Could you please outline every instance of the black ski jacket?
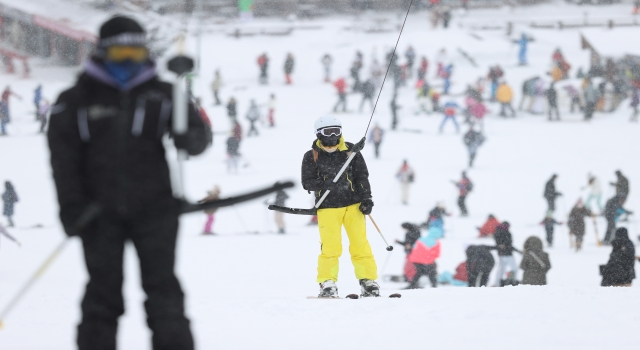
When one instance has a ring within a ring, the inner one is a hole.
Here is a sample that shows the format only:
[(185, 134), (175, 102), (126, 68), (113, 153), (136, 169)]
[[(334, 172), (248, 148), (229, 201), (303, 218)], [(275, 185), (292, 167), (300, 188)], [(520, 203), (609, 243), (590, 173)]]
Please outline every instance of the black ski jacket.
[(613, 248), (609, 260), (606, 265), (601, 265), (602, 282), (601, 283), (602, 286), (610, 286), (631, 284), (633, 279), (635, 279), (635, 247), (632, 241), (628, 238), (628, 234), (618, 231), (616, 233), (616, 237), (611, 243)]
[[(68, 234), (89, 204), (98, 204), (104, 212), (115, 213), (123, 217), (155, 212), (177, 214), (178, 202), (173, 198), (169, 170), (162, 138), (170, 129), (172, 114), (172, 85), (158, 80), (153, 63), (148, 64), (126, 87), (119, 87), (98, 61), (94, 59), (89, 62), (84, 73), (80, 75), (75, 86), (61, 93), (51, 113), (48, 135), (53, 175), (57, 190), (61, 220)], [(192, 155), (200, 154), (207, 148), (207, 127), (193, 106), (189, 103), (188, 116), (188, 133), (184, 136), (174, 138), (175, 143)]]
[[(490, 273), (495, 264), (495, 261), (491, 253), (492, 247), (484, 245), (470, 245), (466, 250), (467, 262), (466, 260), (467, 270), (468, 276), (477, 276), (481, 272), (486, 275)], [(470, 285), (476, 282), (474, 277), (473, 279), (469, 278), (468, 281)]]
[(511, 256), (514, 250), (512, 240), (512, 235), (509, 230), (499, 226), (496, 230), (494, 234), (494, 238), (496, 243), (496, 247), (499, 256)]
[[(302, 163), (301, 175), (303, 188), (308, 191), (315, 191), (316, 203), (324, 193), (323, 188), (325, 180), (334, 178), (347, 160), (348, 156), (348, 152), (354, 145), (350, 143), (345, 143), (347, 150), (343, 151), (337, 150), (332, 153), (328, 153), (318, 146), (315, 140), (311, 150), (305, 153)], [(330, 193), (320, 207), (320, 209), (327, 208), (337, 208), (344, 207), (361, 202), (366, 199), (371, 199), (371, 187), (368, 179), (369, 173), (364, 158), (359, 152), (353, 160), (350, 165), (337, 182), (338, 188)], [(314, 149), (317, 153), (317, 160), (314, 161)]]
[(546, 183), (543, 197), (550, 200), (554, 199), (560, 195), (560, 193), (556, 191), (554, 179), (551, 179)]

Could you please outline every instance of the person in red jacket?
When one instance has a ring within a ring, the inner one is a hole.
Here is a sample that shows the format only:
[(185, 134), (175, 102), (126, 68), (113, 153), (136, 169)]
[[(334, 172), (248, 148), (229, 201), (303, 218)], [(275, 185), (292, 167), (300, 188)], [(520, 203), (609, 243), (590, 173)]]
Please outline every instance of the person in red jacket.
[(491, 237), (494, 233), (497, 227), (500, 223), (494, 216), (490, 214), (488, 217), (487, 221), (484, 223), (482, 227), (478, 227), (479, 233), (479, 238)]
[(339, 106), (342, 105), (342, 112), (346, 112), (347, 104), (346, 97), (346, 93), (347, 85), (345, 79), (341, 77), (333, 83), (334, 87), (337, 89), (339, 99), (338, 101), (334, 107), (333, 112), (337, 112)]

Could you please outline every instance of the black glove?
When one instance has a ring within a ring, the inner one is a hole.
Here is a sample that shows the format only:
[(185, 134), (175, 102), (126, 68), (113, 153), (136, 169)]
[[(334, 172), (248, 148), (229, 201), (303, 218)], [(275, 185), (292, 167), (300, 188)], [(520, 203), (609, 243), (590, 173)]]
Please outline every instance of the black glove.
[(371, 199), (367, 199), (367, 200), (362, 201), (359, 207), (360, 211), (365, 215), (367, 215), (371, 214), (374, 204), (372, 200)]
[(333, 176), (332, 178), (326, 179), (324, 182), (323, 186), (323, 190), (327, 191), (332, 191), (336, 190), (339, 186), (338, 183), (334, 183), (333, 180)]

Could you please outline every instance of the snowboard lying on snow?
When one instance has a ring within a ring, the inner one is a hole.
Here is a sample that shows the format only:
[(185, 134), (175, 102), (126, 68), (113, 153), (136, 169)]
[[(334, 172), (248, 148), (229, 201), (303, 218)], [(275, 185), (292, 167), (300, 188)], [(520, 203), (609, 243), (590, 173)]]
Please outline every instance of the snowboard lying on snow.
[[(350, 294), (343, 298), (341, 297), (324, 297), (312, 296), (308, 296), (307, 299), (337, 299), (335, 300), (342, 299), (359, 299), (360, 297), (359, 295), (355, 294)], [(401, 294), (397, 293), (396, 293), (389, 295), (388, 298), (401, 298)], [(368, 298), (364, 298), (362, 299), (374, 298), (376, 297), (366, 297)]]

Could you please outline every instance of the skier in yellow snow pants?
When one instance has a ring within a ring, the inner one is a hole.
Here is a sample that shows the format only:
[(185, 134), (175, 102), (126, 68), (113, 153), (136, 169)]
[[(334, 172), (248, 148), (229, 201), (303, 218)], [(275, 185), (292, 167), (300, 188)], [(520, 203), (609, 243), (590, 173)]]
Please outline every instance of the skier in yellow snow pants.
[(361, 297), (379, 296), (379, 286), (375, 281), (377, 277), (377, 267), (366, 234), (366, 226), (365, 215), (371, 214), (374, 203), (372, 199), (371, 188), (368, 178), (368, 171), (364, 158), (358, 151), (349, 165), (335, 183), (333, 181), (350, 156), (354, 145), (344, 141), (341, 122), (333, 116), (326, 116), (318, 119), (315, 124), (316, 139), (312, 145), (312, 149), (305, 153), (302, 164), (302, 184), (304, 189), (315, 192), (316, 204), (328, 190), (328, 195), (319, 206), (317, 213), (321, 242), (321, 253), (318, 259), (318, 270), (317, 281), (320, 285), (319, 297), (338, 298), (338, 290), (336, 284), (338, 277), (339, 264), (338, 260), (342, 253), (342, 226), (346, 229), (349, 240), (349, 249), (357, 278), (361, 287)]
[(367, 279), (372, 280), (377, 280), (377, 266), (369, 243), (366, 234), (366, 224), (365, 217), (359, 209), (360, 202), (346, 207), (322, 209), (318, 210), (318, 218), (321, 243), (321, 253), (318, 259), (318, 273), (317, 282), (321, 283), (327, 280), (331, 280), (337, 283), (338, 277), (339, 264), (338, 259), (342, 253), (342, 226), (344, 225), (349, 241), (349, 249), (357, 280)]

